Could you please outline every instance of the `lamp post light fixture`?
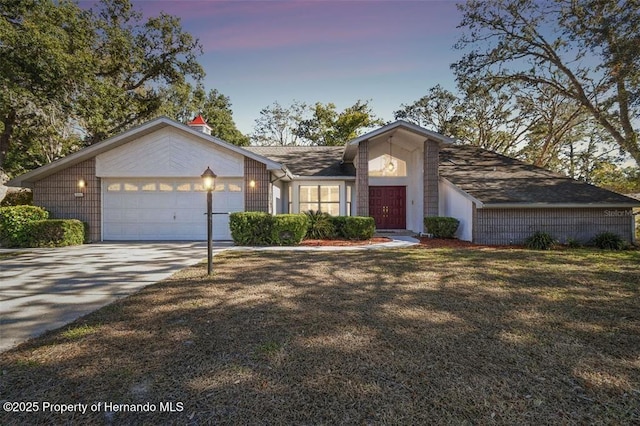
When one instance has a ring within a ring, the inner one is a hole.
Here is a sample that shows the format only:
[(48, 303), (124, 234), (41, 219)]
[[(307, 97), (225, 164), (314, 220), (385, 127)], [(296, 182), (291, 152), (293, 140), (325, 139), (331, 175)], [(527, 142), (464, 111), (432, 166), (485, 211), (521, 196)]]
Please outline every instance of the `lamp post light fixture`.
[(208, 263), (207, 274), (212, 275), (212, 242), (212, 218), (213, 214), (212, 203), (212, 194), (215, 184), (215, 178), (218, 176), (208, 167), (201, 176), (203, 180), (204, 187), (207, 192), (207, 257)]

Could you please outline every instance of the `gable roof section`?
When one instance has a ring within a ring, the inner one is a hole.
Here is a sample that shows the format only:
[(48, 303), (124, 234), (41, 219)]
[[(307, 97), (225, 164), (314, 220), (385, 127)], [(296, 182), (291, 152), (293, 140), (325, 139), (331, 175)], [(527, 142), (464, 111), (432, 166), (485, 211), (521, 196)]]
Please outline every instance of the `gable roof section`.
[(629, 197), (588, 184), (496, 153), (472, 146), (454, 145), (441, 148), (439, 172), (441, 176), (482, 204), (480, 207), (494, 208), (533, 207), (628, 207), (640, 206), (640, 202)]
[(38, 168), (17, 177), (6, 183), (7, 186), (30, 186), (36, 181), (44, 178), (64, 169), (137, 139), (143, 136), (167, 127), (172, 127), (203, 139), (207, 142), (217, 145), (255, 160), (266, 165), (268, 170), (282, 170), (286, 175), (288, 171), (283, 165), (265, 157), (214, 137), (189, 127), (183, 124), (163, 116), (150, 121), (107, 139), (82, 149), (44, 166)]
[(397, 130), (402, 130), (428, 139), (434, 140), (442, 144), (451, 144), (455, 142), (455, 140), (438, 133), (426, 129), (422, 127), (403, 120), (398, 120), (367, 133), (347, 142), (344, 148), (343, 160), (347, 162), (352, 162), (356, 155), (358, 145), (364, 141), (385, 135), (387, 133), (391, 133)]
[(345, 147), (339, 146), (267, 146), (263, 147), (247, 147), (246, 149), (257, 154), (267, 157), (279, 163), (285, 164), (295, 177), (321, 177), (325, 178), (330, 177), (355, 178), (355, 168), (352, 163), (343, 163), (340, 158)]

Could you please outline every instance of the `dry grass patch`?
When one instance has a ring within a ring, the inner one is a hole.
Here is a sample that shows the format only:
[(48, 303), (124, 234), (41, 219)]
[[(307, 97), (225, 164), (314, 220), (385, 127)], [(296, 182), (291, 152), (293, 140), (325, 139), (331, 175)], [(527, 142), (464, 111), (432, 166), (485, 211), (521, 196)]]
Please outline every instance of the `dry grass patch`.
[(631, 424), (640, 422), (640, 253), (591, 251), (531, 252), (526, 250), (445, 248), (428, 250), (418, 248), (392, 251), (322, 253), (304, 252), (230, 252), (215, 259), (215, 277), (206, 278), (204, 265), (186, 269), (166, 281), (98, 311), (73, 324), (0, 355), (0, 399), (14, 401), (150, 403), (183, 402), (184, 411), (175, 413), (12, 414), (0, 413), (0, 424), (40, 423), (195, 424), (410, 424), (447, 423), (569, 424), (604, 423)]

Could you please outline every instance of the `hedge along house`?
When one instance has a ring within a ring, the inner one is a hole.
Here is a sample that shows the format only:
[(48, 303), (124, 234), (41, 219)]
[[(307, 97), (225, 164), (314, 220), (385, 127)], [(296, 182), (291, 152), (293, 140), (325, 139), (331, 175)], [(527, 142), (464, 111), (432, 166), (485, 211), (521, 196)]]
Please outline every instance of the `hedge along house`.
[(343, 147), (236, 147), (212, 136), (206, 123), (200, 116), (186, 125), (161, 117), (13, 179), (8, 185), (33, 187), (34, 203), (48, 209), (55, 218), (77, 218), (89, 224), (91, 240), (202, 240), (206, 239), (205, 197), (200, 176), (209, 165), (218, 176), (214, 192), (214, 239), (230, 240), (227, 212), (260, 211), (275, 213), (295, 213), (319, 210), (335, 215), (373, 216), (378, 230), (409, 230), (418, 233), (423, 231), (424, 216), (451, 216), (460, 220), (457, 238), (484, 244), (520, 244), (535, 231), (545, 231), (563, 242), (570, 238), (585, 242), (601, 231), (614, 232), (630, 242), (634, 240), (634, 218), (632, 208), (640, 205), (638, 201), (481, 149), (453, 144), (453, 140), (404, 121), (391, 123), (348, 142)]

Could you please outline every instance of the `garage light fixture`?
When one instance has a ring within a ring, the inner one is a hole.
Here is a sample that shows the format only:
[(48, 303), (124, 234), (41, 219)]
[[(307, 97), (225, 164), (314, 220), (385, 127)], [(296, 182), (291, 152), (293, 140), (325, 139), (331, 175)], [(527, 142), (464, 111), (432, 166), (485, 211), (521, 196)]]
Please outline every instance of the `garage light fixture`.
[(253, 180), (250, 180), (249, 184), (250, 188), (255, 188), (256, 186), (256, 181), (252, 179)]
[(86, 184), (85, 180), (81, 178), (77, 182), (77, 186), (78, 190), (79, 191), (74, 193), (74, 197), (79, 198), (84, 197), (84, 192), (83, 192), (86, 186)]
[(212, 226), (213, 208), (212, 192), (215, 186), (215, 180), (217, 176), (208, 166), (207, 168), (201, 176), (205, 190), (207, 191), (207, 253), (208, 265), (207, 274), (212, 275)]

